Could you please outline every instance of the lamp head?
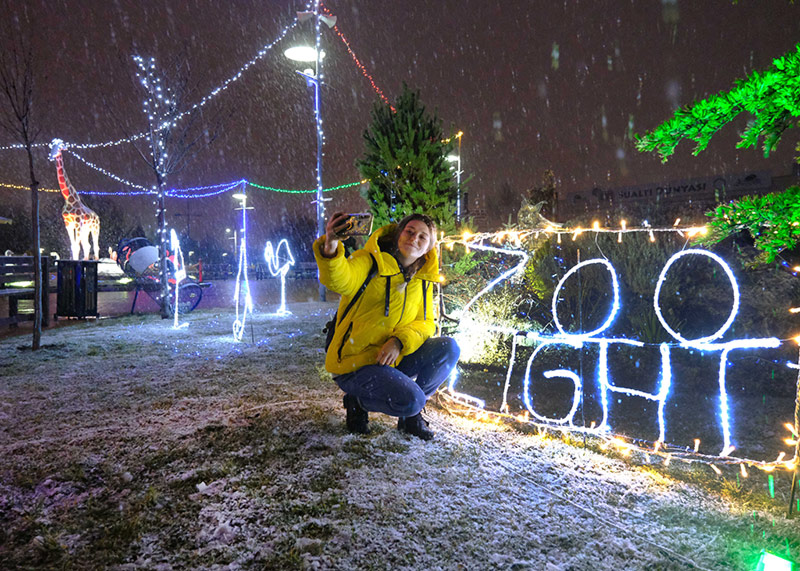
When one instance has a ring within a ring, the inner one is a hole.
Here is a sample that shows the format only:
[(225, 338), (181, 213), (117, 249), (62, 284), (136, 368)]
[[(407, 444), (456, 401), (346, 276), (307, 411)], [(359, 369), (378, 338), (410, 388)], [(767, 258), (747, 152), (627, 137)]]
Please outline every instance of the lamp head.
[[(315, 48), (310, 46), (294, 46), (284, 50), (284, 55), (288, 58), (294, 61), (305, 62), (315, 62), (317, 58), (317, 53)], [(324, 59), (325, 53), (322, 49), (320, 52), (320, 60)]]

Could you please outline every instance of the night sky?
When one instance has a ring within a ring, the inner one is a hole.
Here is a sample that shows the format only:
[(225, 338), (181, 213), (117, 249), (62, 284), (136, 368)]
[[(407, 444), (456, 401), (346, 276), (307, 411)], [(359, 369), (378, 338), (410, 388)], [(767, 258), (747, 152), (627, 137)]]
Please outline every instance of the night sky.
[[(636, 152), (628, 132), (644, 133), (669, 117), (675, 107), (731, 87), (734, 80), (766, 66), (800, 42), (800, 5), (784, 0), (614, 0), (522, 1), (450, 0), (397, 2), (332, 0), (325, 5), (338, 17), (338, 27), (379, 87), (394, 101), (403, 81), (421, 92), (422, 101), (442, 118), (446, 132), (464, 130), (462, 159), (471, 199), (485, 203), (491, 224), (498, 225), (519, 207), (517, 195), (540, 181), (544, 169), (554, 169), (562, 193), (731, 172), (770, 170), (776, 175), (790, 173), (795, 141), (790, 134), (768, 160), (759, 149), (735, 150), (736, 137), (746, 118), (725, 129), (698, 158), (691, 157), (691, 145), (684, 143), (666, 166), (655, 156)], [(196, 102), (232, 75), (287, 25), (302, 4), (283, 1), (155, 0), (6, 0), (2, 7), (14, 17), (6, 21), (31, 33), (37, 61), (36, 123), (42, 128), (40, 143), (56, 137), (75, 143), (110, 141), (145, 130), (141, 90), (135, 79), (132, 55), (153, 56), (165, 67), (184, 56), (189, 63), (194, 91), (187, 101)], [(272, 51), (202, 110), (202, 121), (210, 125), (216, 116), (224, 120), (220, 137), (167, 183), (175, 187), (213, 184), (242, 178), (276, 188), (313, 188), (316, 146), (310, 92), (282, 50), (312, 35), (313, 26), (304, 23), (291, 32)], [(323, 181), (325, 187), (359, 180), (355, 162), (362, 152), (362, 135), (377, 96), (334, 31), (323, 29), (325, 87), (322, 108), (326, 138)], [(264, 235), (305, 215), (313, 217), (311, 195), (289, 197), (252, 189), (252, 227)], [(153, 176), (129, 144), (118, 147), (81, 151), (83, 157), (139, 185), (152, 185)], [(192, 202), (194, 232), (215, 232), (232, 222), (233, 199), (226, 197)], [(66, 154), (66, 169), (78, 190), (124, 190), (116, 183)], [(21, 151), (0, 153), (0, 183), (28, 184)], [(56, 187), (55, 169), (43, 150), (37, 156), (38, 175), (44, 186)], [(364, 209), (355, 191), (341, 191), (328, 209)], [(124, 207), (152, 212), (147, 199), (116, 198)], [(186, 201), (170, 200), (171, 214), (186, 212)], [(0, 197), (20, 196), (20, 191), (0, 190)], [(15, 142), (0, 132), (0, 146)]]

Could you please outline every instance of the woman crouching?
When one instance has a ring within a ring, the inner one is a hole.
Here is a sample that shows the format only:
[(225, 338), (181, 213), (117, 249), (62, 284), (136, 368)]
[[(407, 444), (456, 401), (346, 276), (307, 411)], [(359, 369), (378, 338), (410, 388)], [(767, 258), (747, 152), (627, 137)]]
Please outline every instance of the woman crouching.
[(438, 255), (435, 248), (436, 226), (432, 219), (422, 214), (411, 214), (398, 223), (384, 226), (373, 233), (364, 247), (347, 258), (335, 230), (347, 220), (347, 214), (337, 213), (327, 223), (326, 234), (315, 241), (313, 246), (322, 285), (341, 295), (336, 321), (335, 333), (326, 353), (326, 368), (343, 391), (347, 427), (351, 432), (369, 433), (368, 410), (398, 417), (397, 429), (429, 441), (434, 436), (421, 412), (427, 400), (447, 378), (457, 362), (460, 351), (453, 339), (444, 337), (431, 338), (435, 330), (433, 288), (439, 277)]

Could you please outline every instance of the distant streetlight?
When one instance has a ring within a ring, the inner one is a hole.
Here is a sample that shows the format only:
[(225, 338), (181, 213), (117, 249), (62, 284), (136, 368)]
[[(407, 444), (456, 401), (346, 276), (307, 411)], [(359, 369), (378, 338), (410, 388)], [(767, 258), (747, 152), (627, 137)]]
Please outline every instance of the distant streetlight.
[(463, 131), (459, 131), (455, 136), (458, 140), (458, 149), (457, 154), (451, 154), (446, 157), (448, 161), (456, 163), (457, 193), (457, 197), (455, 213), (456, 221), (459, 224), (461, 220), (461, 189), (460, 187), (462, 170), (461, 167), (461, 140), (463, 135)]
[[(320, 22), (324, 23), (331, 28), (336, 24), (336, 17), (320, 14), (319, 5), (321, 1), (315, 0), (313, 11), (303, 12), (298, 12), (298, 21), (302, 22), (313, 18), (315, 23), (315, 47), (303, 46), (298, 46), (287, 49), (284, 53), (291, 60), (301, 62), (314, 62), (314, 68), (296, 72), (305, 78), (308, 86), (314, 88), (314, 115), (317, 137), (316, 196), (315, 200), (316, 206), (317, 236), (325, 234), (325, 213), (322, 182), (322, 159), (324, 139), (322, 128), (320, 85), (324, 77), (322, 73), (322, 61), (325, 55), (321, 47)], [(326, 289), (320, 282), (319, 291), (320, 301), (326, 301)]]
[[(246, 210), (251, 210), (255, 208), (246, 206), (247, 198), (246, 192), (239, 192), (231, 195), (235, 200), (239, 201), (239, 207), (235, 208), (236, 211), (242, 210), (241, 226), (237, 230), (234, 230), (234, 239), (235, 241), (234, 254), (237, 254), (237, 246), (246, 247)], [(240, 237), (241, 239), (241, 245), (237, 244)]]
[[(229, 240), (233, 240), (234, 242), (234, 256), (235, 256), (238, 250), (237, 251), (238, 237), (238, 231), (236, 230), (231, 230), (230, 228), (226, 228), (226, 233)], [(231, 235), (231, 232), (233, 232), (233, 235)]]

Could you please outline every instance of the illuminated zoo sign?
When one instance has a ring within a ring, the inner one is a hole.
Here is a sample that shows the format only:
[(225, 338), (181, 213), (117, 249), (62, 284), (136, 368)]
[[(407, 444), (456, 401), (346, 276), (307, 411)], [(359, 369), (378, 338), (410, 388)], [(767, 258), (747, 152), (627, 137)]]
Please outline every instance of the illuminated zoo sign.
[[(672, 366), (672, 352), (676, 350), (694, 350), (719, 353), (719, 364), (717, 373), (720, 428), (723, 446), (718, 455), (727, 456), (734, 450), (731, 443), (729, 398), (726, 386), (726, 371), (730, 353), (737, 350), (778, 347), (781, 342), (778, 338), (738, 339), (723, 342), (719, 341), (733, 323), (739, 308), (739, 289), (730, 267), (716, 254), (702, 249), (687, 249), (673, 255), (661, 270), (653, 296), (653, 306), (659, 322), (676, 342), (658, 344), (660, 355), (660, 373), (656, 388), (652, 393), (616, 384), (609, 374), (608, 362), (609, 348), (615, 346), (645, 347), (645, 343), (637, 340), (604, 336), (616, 319), (620, 310), (619, 282), (616, 271), (608, 260), (599, 258), (584, 261), (571, 268), (556, 285), (552, 300), (552, 316), (557, 332), (551, 335), (543, 335), (537, 332), (524, 332), (502, 327), (488, 327), (495, 332), (512, 336), (512, 348), (507, 371), (500, 411), (509, 412), (508, 396), (511, 377), (516, 363), (519, 339), (531, 339), (535, 348), (527, 361), (522, 379), (522, 400), (526, 409), (537, 423), (597, 434), (610, 434), (613, 430), (609, 417), (609, 402), (616, 395), (638, 396), (655, 404), (658, 427), (658, 442), (664, 443), (667, 436), (664, 413), (673, 383)], [(707, 258), (720, 267), (729, 280), (733, 295), (733, 302), (727, 319), (717, 331), (702, 337), (691, 339), (668, 324), (661, 309), (662, 287), (674, 263), (683, 258), (690, 259)], [(555, 418), (542, 414), (537, 408), (537, 403), (531, 387), (531, 369), (546, 348), (564, 346), (579, 350), (595, 344), (598, 350), (597, 379), (600, 394), (601, 420), (590, 427), (576, 424), (575, 416), (583, 400), (584, 381), (576, 372), (561, 367), (541, 372), (545, 379), (563, 379), (573, 384), (570, 408), (565, 415)], [(567, 332), (559, 317), (559, 302), (566, 282), (588, 266), (601, 266), (610, 274), (611, 294), (611, 307), (601, 324), (590, 331)], [(476, 300), (501, 280), (521, 272), (528, 258), (523, 252), (498, 248), (470, 243), (470, 249), (498, 252), (521, 256), (521, 263), (492, 282), (465, 306), (461, 316), (461, 323), (467, 338), (471, 320), (467, 312)], [(452, 376), (449, 386), (450, 393), (464, 401), (485, 409), (484, 400), (456, 391), (457, 377)]]

